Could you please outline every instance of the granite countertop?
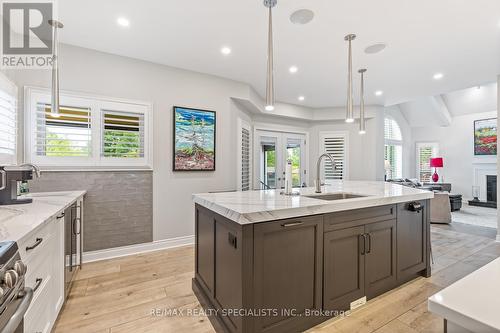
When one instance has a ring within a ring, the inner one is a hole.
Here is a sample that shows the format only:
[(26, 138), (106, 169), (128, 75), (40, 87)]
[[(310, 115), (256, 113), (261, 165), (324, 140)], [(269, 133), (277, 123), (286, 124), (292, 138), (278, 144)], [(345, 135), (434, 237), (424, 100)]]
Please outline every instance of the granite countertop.
[(323, 194), (339, 193), (340, 192), (362, 195), (366, 197), (329, 201), (307, 197), (303, 195), (315, 195), (313, 187), (296, 189), (302, 195), (292, 196), (285, 196), (280, 194), (281, 190), (250, 191), (240, 192), (204, 193), (192, 195), (194, 202), (240, 224), (248, 224), (273, 220), (327, 213), (392, 204), (417, 200), (433, 199), (434, 193), (391, 183), (371, 181), (337, 181), (322, 187)]
[(86, 191), (69, 191), (65, 192), (58, 192), (36, 193), (30, 194), (25, 196), (33, 198), (33, 202), (28, 204), (6, 205), (0, 206), (0, 241), (15, 241), (21, 243), (34, 231), (42, 227), (44, 223), (55, 217), (62, 210), (66, 209), (74, 202), (86, 194)]
[(500, 270), (500, 258), (497, 259), (484, 266), (458, 281), (437, 293), (429, 298), (428, 303), (429, 311), (473, 332), (500, 332), (500, 318), (499, 314), (500, 304)]

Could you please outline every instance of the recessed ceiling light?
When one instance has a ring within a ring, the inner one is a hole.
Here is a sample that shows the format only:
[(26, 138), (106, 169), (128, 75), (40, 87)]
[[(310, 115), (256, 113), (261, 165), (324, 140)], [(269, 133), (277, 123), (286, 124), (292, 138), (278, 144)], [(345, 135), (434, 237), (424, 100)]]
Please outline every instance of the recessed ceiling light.
[(265, 110), (268, 111), (273, 111), (274, 110), (274, 106), (272, 105), (267, 105), (266, 107), (265, 105)]
[(298, 67), (296, 66), (292, 66), (289, 68), (289, 72), (293, 74), (293, 73), (297, 73), (298, 71)]
[(313, 20), (314, 16), (314, 12), (308, 9), (301, 9), (292, 13), (290, 17), (290, 21), (294, 24), (300, 25), (304, 25), (309, 23)]
[(130, 21), (127, 18), (123, 17), (119, 17), (117, 20), (117, 24), (123, 27), (127, 27), (130, 25)]
[(232, 51), (231, 48), (227, 47), (222, 47), (220, 51), (223, 55), (227, 55), (231, 54)]
[(300, 101), (304, 101), (305, 99), (305, 97), (303, 96), (299, 96), (298, 99)]
[(383, 43), (376, 43), (374, 44), (369, 46), (365, 48), (364, 52), (367, 54), (376, 54), (382, 52), (387, 46), (387, 44)]
[(375, 95), (378, 96), (382, 96), (383, 95), (383, 91), (379, 90), (375, 92)]
[(437, 73), (433, 75), (433, 79), (435, 80), (439, 80), (443, 78), (445, 76), (441, 73)]

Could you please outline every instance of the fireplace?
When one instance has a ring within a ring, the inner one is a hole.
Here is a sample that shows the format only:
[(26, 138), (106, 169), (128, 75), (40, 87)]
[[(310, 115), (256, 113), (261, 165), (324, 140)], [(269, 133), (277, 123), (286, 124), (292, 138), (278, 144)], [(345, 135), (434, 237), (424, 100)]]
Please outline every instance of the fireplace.
[(476, 206), (492, 208), (497, 208), (497, 175), (491, 175), (491, 171), (489, 171), (490, 174), (483, 175), (483, 186), (483, 191), (481, 196), (482, 200), (477, 199), (468, 201), (470, 206)]
[(497, 202), (497, 176), (495, 175), (487, 175), (486, 178), (486, 189), (487, 201), (490, 202)]

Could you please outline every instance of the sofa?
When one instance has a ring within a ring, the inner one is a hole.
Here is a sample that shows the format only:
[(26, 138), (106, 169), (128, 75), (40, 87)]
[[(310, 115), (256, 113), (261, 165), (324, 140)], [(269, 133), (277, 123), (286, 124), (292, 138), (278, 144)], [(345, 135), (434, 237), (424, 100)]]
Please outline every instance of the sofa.
[(440, 224), (448, 224), (452, 222), (451, 212), (453, 211), (460, 210), (462, 197), (461, 195), (451, 195), (447, 192), (442, 190), (441, 186), (438, 184), (429, 184), (423, 185), (415, 179), (393, 179), (387, 181), (409, 187), (425, 190), (434, 191), (434, 198), (430, 200), (430, 222)]

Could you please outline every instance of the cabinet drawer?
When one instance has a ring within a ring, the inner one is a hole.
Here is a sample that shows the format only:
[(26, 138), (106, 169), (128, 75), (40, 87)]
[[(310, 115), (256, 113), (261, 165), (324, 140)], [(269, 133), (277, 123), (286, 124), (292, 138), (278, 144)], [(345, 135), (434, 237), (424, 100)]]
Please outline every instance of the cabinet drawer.
[(324, 219), (324, 230), (325, 232), (343, 229), (350, 227), (363, 225), (388, 220), (396, 219), (396, 205), (386, 205), (388, 206), (373, 207), (327, 214)]
[(30, 261), (32, 256), (37, 256), (40, 252), (42, 247), (47, 243), (49, 238), (56, 232), (56, 225), (59, 220), (55, 219), (49, 221), (41, 228), (32, 233), (29, 238), (25, 241), (19, 244), (19, 249), (22, 260), (26, 262)]
[(33, 299), (29, 308), (24, 317), (24, 333), (46, 333), (50, 332), (52, 320), (52, 313), (51, 311), (52, 307), (46, 305), (52, 301), (51, 292), (51, 283), (50, 279), (43, 282), (40, 287), (37, 291), (39, 295), (35, 295)]

